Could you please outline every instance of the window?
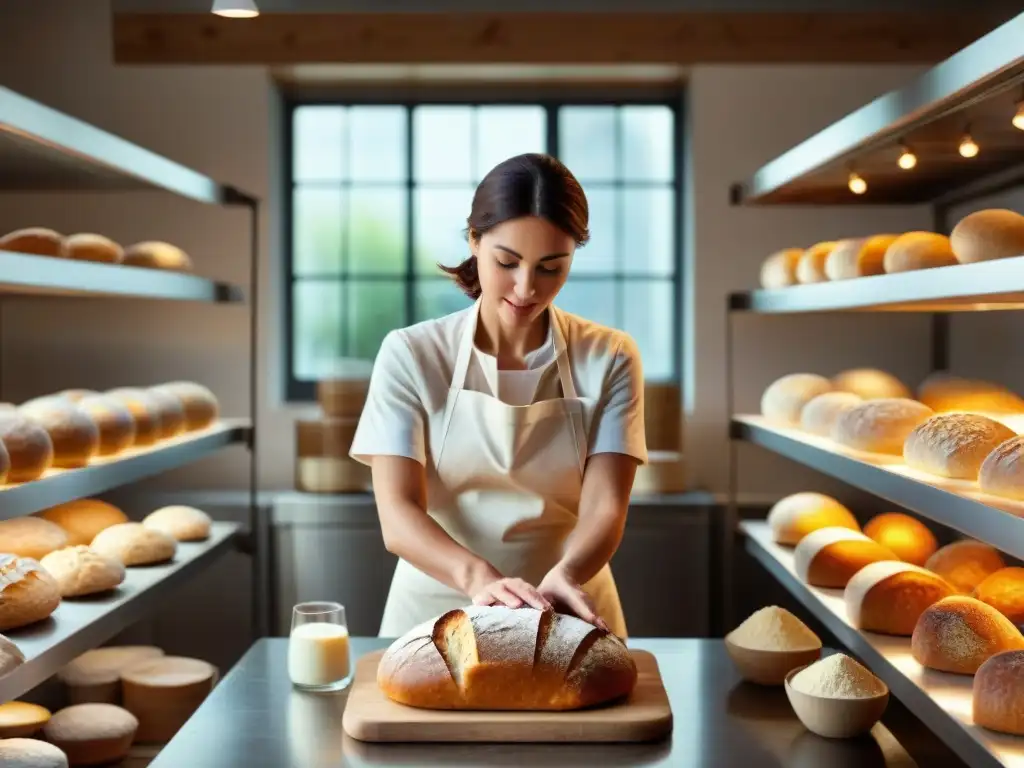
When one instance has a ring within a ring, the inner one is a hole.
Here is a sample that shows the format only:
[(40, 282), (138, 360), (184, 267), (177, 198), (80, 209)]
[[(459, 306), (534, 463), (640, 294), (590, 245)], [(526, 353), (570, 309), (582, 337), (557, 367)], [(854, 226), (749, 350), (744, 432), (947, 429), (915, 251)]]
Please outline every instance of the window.
[(354, 365), (367, 370), (384, 336), (392, 329), (459, 310), (471, 303), (436, 266), (457, 263), (469, 255), (464, 230), (475, 187), (490, 168), (511, 155), (534, 151), (551, 153), (567, 164), (585, 188), (591, 211), (591, 242), (578, 252), (568, 281), (555, 303), (563, 309), (629, 331), (639, 343), (648, 379), (678, 379), (679, 183), (676, 110), (673, 103), (562, 103), (292, 103), (287, 110), (287, 173), (290, 189), (286, 204), (288, 293), (286, 297), (287, 391), (289, 400), (311, 400), (317, 380)]

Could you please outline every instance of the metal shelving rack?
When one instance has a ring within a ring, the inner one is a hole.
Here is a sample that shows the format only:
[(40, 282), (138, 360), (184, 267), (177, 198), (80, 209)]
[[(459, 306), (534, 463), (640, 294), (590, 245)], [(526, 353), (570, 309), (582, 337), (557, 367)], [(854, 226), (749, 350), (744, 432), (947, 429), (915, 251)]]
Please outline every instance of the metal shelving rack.
[[(246, 207), (250, 212), (249, 353), (250, 411), (247, 418), (224, 418), (208, 428), (93, 462), (81, 469), (51, 470), (35, 481), (0, 487), (0, 519), (28, 515), (56, 504), (105, 492), (198, 460), (233, 445), (244, 446), (250, 454), (248, 531), (233, 523), (215, 522), (208, 541), (180, 544), (173, 562), (148, 568), (129, 568), (124, 582), (113, 594), (82, 601), (65, 600), (47, 621), (3, 633), (25, 654), (26, 662), (0, 678), (0, 701), (11, 700), (28, 692), (77, 655), (104, 642), (156, 609), (160, 598), (234, 546), (252, 556), (254, 635), (265, 634), (266, 616), (260, 598), (265, 580), (265, 536), (257, 502), (257, 391), (258, 199), (232, 186), (225, 185), (108, 132), (0, 86), (0, 192), (153, 191), (174, 194), (206, 205)], [(247, 301), (241, 288), (189, 274), (122, 265), (85, 262), (0, 251), (0, 302), (21, 296), (95, 297), (101, 300), (134, 299), (241, 305)]]
[[(931, 370), (949, 368), (949, 324), (952, 314), (974, 311), (1012, 311), (1024, 308), (1024, 254), (1012, 259), (778, 289), (737, 292), (728, 295), (726, 311), (727, 398), (729, 421), (729, 506), (717, 534), (719, 563), (716, 572), (726, 604), (716, 622), (718, 631), (727, 631), (735, 622), (729, 603), (733, 591), (730, 575), (735, 539), (744, 538), (748, 552), (827, 628), (886, 681), (896, 696), (971, 766), (1024, 765), (1024, 740), (979, 729), (971, 720), (969, 678), (924, 670), (911, 658), (909, 638), (891, 638), (854, 629), (846, 619), (840, 592), (809, 587), (794, 574), (791, 550), (773, 545), (765, 522), (739, 521), (737, 447), (744, 441), (831, 476), (1017, 557), (1024, 556), (1024, 505), (982, 494), (974, 483), (942, 480), (911, 471), (900, 462), (880, 462), (839, 448), (829, 441), (769, 424), (758, 416), (736, 414), (734, 403), (733, 321), (735, 313), (780, 314), (835, 312), (917, 312), (931, 315)], [(933, 213), (933, 231), (950, 233), (950, 208), (1024, 185), (1024, 132), (1013, 127), (1010, 120), (1024, 95), (1024, 17), (1022, 13), (909, 83), (852, 112), (762, 167), (745, 183), (732, 186), (731, 198), (734, 205), (929, 205)], [(983, 149), (978, 156), (965, 160), (956, 149), (967, 127)], [(920, 156), (917, 167), (907, 172), (895, 163), (904, 144)], [(867, 181), (867, 190), (858, 196), (847, 188), (852, 171)]]

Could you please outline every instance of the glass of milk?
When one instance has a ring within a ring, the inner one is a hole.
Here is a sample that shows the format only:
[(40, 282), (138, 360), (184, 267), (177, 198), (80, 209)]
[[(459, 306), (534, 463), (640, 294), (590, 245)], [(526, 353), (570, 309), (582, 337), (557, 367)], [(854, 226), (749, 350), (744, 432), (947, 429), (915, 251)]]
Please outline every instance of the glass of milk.
[(331, 691), (345, 688), (351, 681), (349, 638), (344, 606), (334, 602), (307, 602), (294, 605), (288, 652), (288, 666), (290, 678), (294, 686), (307, 690), (320, 691)]

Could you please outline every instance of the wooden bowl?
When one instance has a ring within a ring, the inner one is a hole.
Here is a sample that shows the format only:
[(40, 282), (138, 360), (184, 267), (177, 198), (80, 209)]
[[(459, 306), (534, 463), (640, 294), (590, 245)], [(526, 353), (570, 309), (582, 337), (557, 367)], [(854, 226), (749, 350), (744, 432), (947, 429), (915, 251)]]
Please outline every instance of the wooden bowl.
[(794, 689), (791, 684), (792, 678), (805, 667), (793, 669), (785, 678), (785, 692), (797, 716), (807, 729), (820, 736), (828, 738), (849, 738), (867, 733), (878, 721), (886, 709), (889, 697), (889, 690), (883, 681), (879, 681), (884, 689), (882, 693), (871, 697), (844, 699), (813, 696)]
[(762, 685), (782, 685), (790, 671), (798, 667), (802, 668), (820, 659), (821, 649), (820, 643), (816, 648), (792, 651), (783, 651), (752, 649), (736, 645), (726, 637), (725, 642), (727, 651), (744, 679)]

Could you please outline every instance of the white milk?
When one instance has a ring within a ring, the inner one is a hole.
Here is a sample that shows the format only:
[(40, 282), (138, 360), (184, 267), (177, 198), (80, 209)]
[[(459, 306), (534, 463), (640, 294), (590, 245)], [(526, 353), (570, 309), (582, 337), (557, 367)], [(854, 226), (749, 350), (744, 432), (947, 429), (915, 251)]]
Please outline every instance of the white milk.
[(288, 662), (290, 680), (294, 683), (307, 686), (328, 686), (348, 678), (350, 665), (349, 652), (349, 636), (346, 628), (338, 624), (319, 622), (297, 625), (290, 634)]

